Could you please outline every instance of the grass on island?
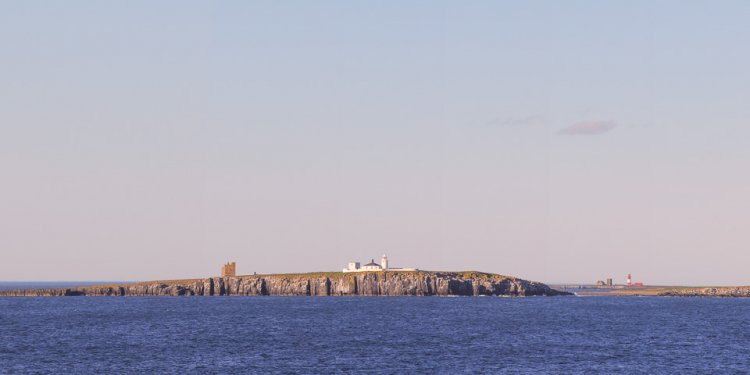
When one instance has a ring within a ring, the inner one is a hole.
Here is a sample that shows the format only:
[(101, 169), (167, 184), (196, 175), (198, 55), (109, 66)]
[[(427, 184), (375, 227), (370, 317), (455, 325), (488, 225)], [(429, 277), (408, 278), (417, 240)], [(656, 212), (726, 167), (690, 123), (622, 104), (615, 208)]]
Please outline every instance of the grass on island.
[(385, 273), (389, 274), (410, 275), (426, 274), (447, 275), (465, 278), (490, 278), (503, 279), (507, 278), (514, 279), (513, 277), (490, 273), (475, 271), (429, 271), (425, 270), (405, 271), (381, 271), (341, 272), (320, 272), (298, 273), (257, 274), (251, 275), (239, 275), (236, 277), (305, 277), (320, 278), (324, 277), (335, 278), (346, 276), (361, 274), (374, 273), (380, 274)]
[(343, 272), (310, 272), (308, 273), (288, 273), (266, 274), (261, 274), (239, 275), (235, 276), (238, 277), (247, 278), (254, 277), (258, 278), (261, 277), (276, 277), (280, 276), (293, 278), (306, 277), (315, 277), (313, 278), (322, 277), (340, 277), (347, 274)]
[(675, 288), (661, 287), (640, 287), (638, 288), (627, 288), (617, 289), (606, 291), (589, 291), (577, 292), (576, 295), (587, 296), (656, 296), (667, 291)]
[(163, 280), (143, 281), (130, 283), (118, 284), (92, 285), (82, 286), (77, 288), (110, 288), (130, 286), (134, 286), (156, 284), (174, 285), (179, 284), (186, 284), (198, 282), (202, 282), (207, 279), (185, 279)]

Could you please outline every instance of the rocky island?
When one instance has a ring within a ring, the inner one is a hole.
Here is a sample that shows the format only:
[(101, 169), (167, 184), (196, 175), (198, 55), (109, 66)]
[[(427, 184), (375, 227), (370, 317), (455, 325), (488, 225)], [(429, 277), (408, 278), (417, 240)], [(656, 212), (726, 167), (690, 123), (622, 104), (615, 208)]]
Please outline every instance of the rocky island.
[(657, 295), (662, 296), (687, 297), (750, 297), (750, 286), (737, 286), (735, 287), (696, 287), (692, 288), (688, 287), (676, 288), (662, 291)]
[(210, 277), (212, 278), (141, 282), (137, 283), (66, 288), (11, 290), (0, 290), (0, 296), (547, 296), (568, 295), (572, 293), (555, 290), (542, 283), (524, 280), (515, 277), (474, 271), (464, 272), (405, 271), (399, 272), (382, 271), (353, 273), (331, 272)]

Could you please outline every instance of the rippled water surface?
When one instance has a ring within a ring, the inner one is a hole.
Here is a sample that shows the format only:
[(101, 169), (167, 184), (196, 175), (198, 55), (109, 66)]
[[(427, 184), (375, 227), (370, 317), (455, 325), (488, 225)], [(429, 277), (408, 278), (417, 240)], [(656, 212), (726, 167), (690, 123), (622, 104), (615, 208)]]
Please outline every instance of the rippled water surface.
[(635, 297), (471, 298), (408, 297), (81, 297), (43, 298), (0, 298), (0, 373), (262, 373), (605, 373), (747, 373), (750, 369), (750, 299), (639, 298)]
[(131, 283), (124, 281), (74, 281), (62, 282), (58, 281), (40, 282), (16, 282), (0, 281), (0, 290), (34, 289), (47, 288), (66, 288), (93, 285), (101, 285), (118, 284)]

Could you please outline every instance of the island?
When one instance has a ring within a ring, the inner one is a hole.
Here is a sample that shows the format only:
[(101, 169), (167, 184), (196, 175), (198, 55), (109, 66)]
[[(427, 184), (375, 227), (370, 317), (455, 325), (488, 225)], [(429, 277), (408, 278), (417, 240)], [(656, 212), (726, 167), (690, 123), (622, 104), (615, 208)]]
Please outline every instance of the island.
[[(577, 291), (575, 295), (584, 296), (604, 296), (627, 297), (743, 297), (745, 298), (750, 297), (750, 286), (693, 287), (677, 286), (645, 286), (641, 287), (609, 289), (598, 290), (594, 288), (584, 291)], [(554, 287), (564, 290), (567, 288)]]
[(750, 297), (750, 286), (726, 286), (722, 287), (683, 287), (663, 290), (658, 293), (659, 296), (690, 297)]
[(572, 295), (572, 293), (555, 290), (545, 284), (509, 276), (475, 271), (457, 272), (448, 272), (413, 270), (390, 271), (386, 269), (374, 271), (352, 272), (320, 272), (289, 274), (248, 275), (240, 276), (232, 275), (235, 266), (231, 263), (231, 267), (223, 268), (222, 276), (196, 279), (150, 281), (125, 284), (90, 286), (67, 288), (28, 289), (18, 290), (0, 290), (0, 297), (5, 296), (553, 296)]

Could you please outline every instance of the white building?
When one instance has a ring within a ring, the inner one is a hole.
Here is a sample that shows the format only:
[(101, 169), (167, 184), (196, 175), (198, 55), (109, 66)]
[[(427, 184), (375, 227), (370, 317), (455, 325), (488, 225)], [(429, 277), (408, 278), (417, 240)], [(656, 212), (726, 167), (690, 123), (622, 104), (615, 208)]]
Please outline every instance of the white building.
[(365, 264), (364, 266), (360, 266), (360, 262), (349, 262), (347, 268), (342, 269), (344, 273), (355, 272), (372, 272), (389, 271), (393, 272), (402, 271), (417, 271), (417, 268), (390, 268), (389, 265), (387, 256), (383, 254), (380, 264), (374, 262), (373, 258), (370, 263)]

